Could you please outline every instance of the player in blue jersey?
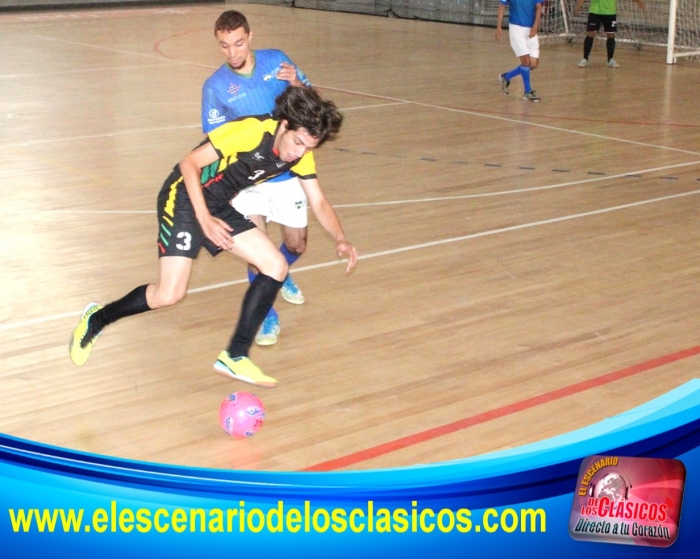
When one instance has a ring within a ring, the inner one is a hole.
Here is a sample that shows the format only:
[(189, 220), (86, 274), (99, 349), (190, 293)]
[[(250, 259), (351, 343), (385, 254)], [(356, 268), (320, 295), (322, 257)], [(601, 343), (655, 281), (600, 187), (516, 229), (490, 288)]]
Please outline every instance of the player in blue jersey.
[[(215, 24), (215, 36), (227, 61), (203, 85), (201, 114), (203, 130), (206, 134), (220, 125), (243, 116), (269, 114), (274, 108), (275, 98), (290, 86), (311, 86), (306, 77), (281, 50), (251, 50), (251, 43), (253, 34), (244, 15), (233, 9), (221, 14)], [(304, 253), (307, 241), (307, 200), (297, 178), (286, 173), (281, 176), (240, 193), (233, 201), (234, 207), (266, 232), (266, 221), (273, 221), (281, 224), (283, 241), (279, 248), (290, 266)], [(255, 338), (257, 345), (271, 345), (276, 343), (280, 330), (279, 316), (272, 307)], [(304, 304), (304, 296), (289, 274), (281, 290), (283, 298), (293, 304)], [(252, 266), (248, 268), (249, 281), (253, 281), (257, 272)]]
[(524, 87), (523, 99), (535, 102), (542, 100), (531, 87), (530, 78), (531, 71), (537, 68), (539, 61), (539, 49), (538, 32), (542, 9), (543, 0), (499, 0), (499, 6), (497, 20), (497, 27), (495, 35), (496, 40), (500, 40), (502, 33), (502, 23), (506, 7), (509, 7), (509, 24), (508, 29), (511, 47), (520, 61), (520, 65), (508, 72), (499, 74), (499, 79), (503, 93), (507, 95), (510, 82), (518, 75), (522, 76)]
[(225, 249), (260, 270), (245, 294), (237, 326), (226, 350), (220, 353), (214, 367), (215, 371), (227, 377), (265, 387), (274, 387), (277, 380), (264, 374), (247, 356), (255, 334), (275, 299), (288, 272), (288, 265), (280, 252), (264, 233), (229, 204), (236, 194), (260, 181), (290, 171), (299, 178), (318, 221), (334, 239), (338, 256), (348, 255), (348, 273), (357, 263), (357, 251), (348, 240), (333, 208), (323, 194), (318, 181), (312, 150), (337, 135), (343, 118), (332, 101), (324, 101), (313, 88), (290, 88), (278, 97), (273, 116), (250, 117), (231, 122), (210, 132), (206, 140), (177, 164), (158, 194), (158, 233), (157, 242), (159, 261), (158, 278), (156, 282), (139, 286), (120, 299), (103, 306), (93, 303), (87, 305), (70, 341), (70, 357), (74, 364), (82, 365), (87, 361), (96, 340), (106, 326), (122, 318), (173, 305), (186, 296), (194, 260), (204, 246), (213, 256)]

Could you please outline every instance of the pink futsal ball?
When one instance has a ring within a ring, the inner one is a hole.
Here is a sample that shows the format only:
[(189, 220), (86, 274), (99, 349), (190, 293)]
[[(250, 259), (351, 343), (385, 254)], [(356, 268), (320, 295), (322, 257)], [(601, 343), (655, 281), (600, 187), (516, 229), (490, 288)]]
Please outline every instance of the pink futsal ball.
[(249, 437), (255, 434), (263, 425), (265, 416), (265, 412), (263, 404), (259, 398), (252, 394), (247, 392), (237, 392), (229, 395), (222, 403), (219, 410), (219, 422), (222, 428), (230, 435), (237, 438)]

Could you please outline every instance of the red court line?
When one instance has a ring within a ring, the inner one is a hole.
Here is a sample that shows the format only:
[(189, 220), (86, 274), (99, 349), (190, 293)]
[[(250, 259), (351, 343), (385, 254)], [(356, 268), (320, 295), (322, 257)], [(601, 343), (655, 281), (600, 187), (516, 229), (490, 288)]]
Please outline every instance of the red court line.
[(300, 470), (306, 472), (325, 472), (339, 469), (418, 444), (477, 425), (547, 403), (628, 377), (700, 354), (700, 345), (610, 373), (605, 375), (568, 386), (473, 416), (469, 417), (438, 427), (427, 430), (341, 457), (314, 465)]

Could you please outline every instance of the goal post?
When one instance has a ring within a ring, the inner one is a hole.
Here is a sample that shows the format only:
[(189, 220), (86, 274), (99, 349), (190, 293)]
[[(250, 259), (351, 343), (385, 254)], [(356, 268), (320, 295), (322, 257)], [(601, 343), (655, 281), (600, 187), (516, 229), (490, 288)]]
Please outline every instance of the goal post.
[(673, 65), (681, 57), (700, 57), (700, 30), (697, 25), (700, 18), (700, 9), (698, 5), (698, 0), (670, 0), (669, 15), (669, 27), (666, 62)]

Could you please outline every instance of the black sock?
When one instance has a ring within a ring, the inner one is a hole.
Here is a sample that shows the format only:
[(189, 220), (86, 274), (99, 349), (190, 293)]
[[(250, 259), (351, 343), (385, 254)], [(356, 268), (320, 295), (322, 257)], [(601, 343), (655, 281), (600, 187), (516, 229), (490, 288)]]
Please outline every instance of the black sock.
[(228, 346), (227, 351), (231, 357), (247, 356), (256, 334), (265, 317), (272, 306), (277, 295), (283, 283), (259, 272), (246, 292), (243, 302), (237, 326)]
[(607, 50), (608, 60), (612, 59), (614, 55), (615, 47), (615, 38), (613, 37), (611, 38), (607, 38), (606, 44)]
[(151, 310), (146, 299), (146, 291), (147, 285), (143, 285), (136, 288), (120, 299), (110, 303), (100, 310), (96, 312), (90, 317), (88, 333), (95, 335), (101, 331), (104, 327), (122, 318), (145, 312)]
[(585, 59), (588, 59), (593, 46), (594, 38), (589, 36), (585, 36), (587, 37), (584, 40), (584, 55), (583, 55)]

